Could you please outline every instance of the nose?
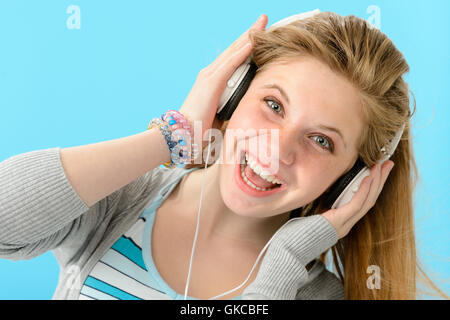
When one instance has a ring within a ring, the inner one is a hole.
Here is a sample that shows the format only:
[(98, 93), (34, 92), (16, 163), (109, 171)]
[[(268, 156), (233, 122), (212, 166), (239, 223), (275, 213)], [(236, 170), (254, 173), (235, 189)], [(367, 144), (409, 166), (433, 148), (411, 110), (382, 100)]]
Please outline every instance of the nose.
[[(262, 164), (269, 165), (267, 164), (273, 165), (272, 160), (277, 161), (276, 169), (281, 166), (279, 164), (286, 166), (292, 165), (294, 163), (299, 147), (298, 129), (293, 125), (286, 125), (282, 127), (272, 128), (270, 130), (266, 129), (259, 132), (257, 139), (258, 149), (253, 151), (258, 153), (258, 158)], [(249, 149), (252, 149), (251, 145)]]
[(293, 164), (295, 160), (295, 154), (298, 149), (298, 130), (291, 125), (287, 125), (279, 129), (279, 158), (280, 162), (287, 166)]

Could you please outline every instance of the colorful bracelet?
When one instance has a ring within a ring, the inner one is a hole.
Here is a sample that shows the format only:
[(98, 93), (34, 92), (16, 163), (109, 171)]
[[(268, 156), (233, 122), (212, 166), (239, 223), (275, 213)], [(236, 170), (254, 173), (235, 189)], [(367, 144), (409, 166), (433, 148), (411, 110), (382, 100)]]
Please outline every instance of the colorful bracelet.
[(171, 156), (171, 160), (163, 164), (166, 167), (170, 169), (174, 168), (179, 165), (185, 164), (191, 160), (191, 144), (192, 130), (190, 124), (182, 114), (175, 110), (169, 110), (159, 118), (151, 119), (148, 129), (158, 127), (163, 135), (168, 145)]

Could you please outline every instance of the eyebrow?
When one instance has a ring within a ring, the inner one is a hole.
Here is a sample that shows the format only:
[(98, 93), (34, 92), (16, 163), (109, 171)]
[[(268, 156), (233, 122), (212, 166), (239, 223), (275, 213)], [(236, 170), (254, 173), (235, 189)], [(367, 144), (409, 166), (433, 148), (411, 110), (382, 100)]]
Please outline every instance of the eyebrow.
[(285, 100), (290, 104), (290, 101), (288, 96), (284, 90), (282, 88), (275, 84), (271, 84), (263, 86), (263, 88), (275, 89), (279, 90), (279, 91)]
[(330, 131), (332, 131), (338, 134), (341, 138), (343, 142), (345, 149), (347, 149), (347, 145), (343, 136), (339, 129), (336, 128), (323, 125), (318, 125), (315, 127)]
[[(318, 128), (334, 132), (338, 134), (341, 138), (344, 144), (345, 149), (347, 149), (347, 145), (343, 136), (343, 135), (339, 129), (337, 128), (324, 125), (317, 125), (316, 128)], [(271, 84), (263, 86), (263, 88), (276, 89), (277, 89), (286, 101), (290, 104), (290, 101), (288, 96), (284, 90), (279, 86), (276, 84)]]

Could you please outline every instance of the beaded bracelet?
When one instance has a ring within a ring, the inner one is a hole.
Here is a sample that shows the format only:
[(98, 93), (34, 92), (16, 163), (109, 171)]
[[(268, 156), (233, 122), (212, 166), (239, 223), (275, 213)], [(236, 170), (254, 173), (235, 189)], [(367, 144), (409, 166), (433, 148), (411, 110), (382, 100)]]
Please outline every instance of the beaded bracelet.
[(158, 127), (163, 135), (168, 145), (171, 155), (171, 160), (163, 164), (167, 168), (171, 169), (180, 164), (187, 163), (191, 156), (190, 144), (192, 133), (191, 127), (188, 122), (182, 114), (175, 110), (169, 110), (159, 118), (151, 119), (148, 129)]
[(190, 159), (191, 153), (191, 138), (193, 135), (190, 124), (184, 116), (184, 115), (179, 112), (175, 110), (169, 110), (161, 116), (161, 120), (168, 122), (169, 126), (172, 131), (172, 140), (177, 142), (171, 151), (172, 162), (177, 163), (186, 163)]

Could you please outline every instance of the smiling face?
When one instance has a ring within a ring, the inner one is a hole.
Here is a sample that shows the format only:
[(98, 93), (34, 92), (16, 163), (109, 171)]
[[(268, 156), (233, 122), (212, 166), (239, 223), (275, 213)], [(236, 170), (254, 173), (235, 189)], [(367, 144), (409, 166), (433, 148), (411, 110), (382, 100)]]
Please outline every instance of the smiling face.
[[(344, 78), (336, 74), (324, 64), (312, 57), (301, 57), (286, 63), (274, 63), (262, 72), (258, 73), (229, 121), (223, 142), (222, 152), (230, 152), (226, 146), (229, 131), (254, 129), (254, 135), (234, 139), (232, 149), (237, 160), (241, 151), (242, 139), (250, 143), (257, 141), (262, 128), (267, 130), (269, 136), (265, 136), (268, 150), (263, 152), (270, 156), (270, 162), (277, 161), (277, 176), (287, 184), (278, 192), (260, 197), (243, 192), (236, 180), (236, 165), (225, 161), (220, 164), (220, 189), (223, 200), (230, 210), (241, 215), (259, 217), (268, 217), (287, 212), (303, 206), (316, 199), (337, 179), (351, 168), (357, 158), (357, 142), (364, 125), (360, 110), (360, 103), (357, 90)], [(270, 152), (277, 149), (270, 142), (272, 129), (278, 132), (278, 152)]]

